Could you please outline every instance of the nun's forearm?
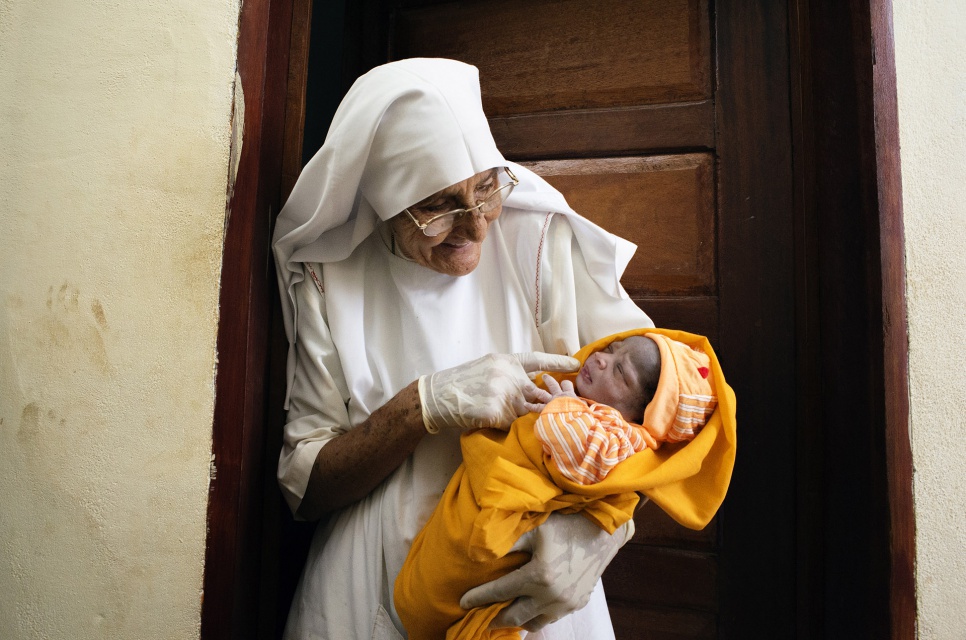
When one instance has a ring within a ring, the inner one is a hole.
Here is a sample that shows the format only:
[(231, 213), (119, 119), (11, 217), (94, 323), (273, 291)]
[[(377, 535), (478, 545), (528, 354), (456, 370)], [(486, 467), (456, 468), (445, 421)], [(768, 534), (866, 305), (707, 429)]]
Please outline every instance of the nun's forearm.
[(365, 497), (409, 456), (427, 433), (423, 421), (417, 384), (413, 382), (373, 413), (370, 418), (355, 428), (333, 439), (321, 449), (312, 468), (308, 485), (298, 512), (300, 516), (308, 520), (314, 520), (331, 511), (345, 506)]

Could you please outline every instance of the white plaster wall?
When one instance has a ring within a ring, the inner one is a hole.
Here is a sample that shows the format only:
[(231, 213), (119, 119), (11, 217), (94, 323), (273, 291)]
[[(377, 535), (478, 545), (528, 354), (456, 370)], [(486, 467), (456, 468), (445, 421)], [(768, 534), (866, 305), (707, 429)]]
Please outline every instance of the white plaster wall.
[(893, 0), (906, 243), (907, 291), (910, 343), (911, 429), (915, 472), (914, 487), (917, 528), (917, 579), (920, 639), (966, 639), (966, 501), (966, 371), (963, 354), (966, 347), (966, 149), (966, 2), (947, 0)]
[(239, 0), (0, 0), (0, 639), (198, 638), (214, 389), (215, 343)]

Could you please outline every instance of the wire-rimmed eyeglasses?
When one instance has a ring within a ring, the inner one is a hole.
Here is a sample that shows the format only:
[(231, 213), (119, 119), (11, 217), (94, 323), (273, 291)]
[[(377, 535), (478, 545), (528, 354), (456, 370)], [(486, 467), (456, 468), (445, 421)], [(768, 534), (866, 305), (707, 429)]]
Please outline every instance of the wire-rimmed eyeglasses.
[(425, 222), (420, 222), (408, 208), (404, 210), (416, 226), (421, 229), (424, 235), (434, 237), (453, 228), (457, 219), (468, 213), (478, 211), (485, 214), (495, 210), (505, 201), (519, 181), (507, 166), (503, 168), (510, 180), (510, 181), (496, 188), (481, 200), (477, 200), (477, 205), (473, 207), (457, 209), (433, 216)]

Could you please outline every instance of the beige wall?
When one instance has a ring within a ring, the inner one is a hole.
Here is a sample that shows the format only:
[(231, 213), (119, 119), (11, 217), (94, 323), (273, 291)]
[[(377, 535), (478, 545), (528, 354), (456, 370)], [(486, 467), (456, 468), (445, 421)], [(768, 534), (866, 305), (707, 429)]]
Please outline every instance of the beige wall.
[(907, 291), (910, 343), (911, 429), (915, 472), (914, 487), (917, 527), (917, 578), (920, 638), (957, 640), (966, 637), (966, 497), (966, 367), (963, 355), (966, 345), (966, 151), (966, 2), (947, 0), (894, 0), (894, 12), (907, 265)]
[(84, 0), (0, 0), (0, 639), (198, 638), (212, 418), (218, 290), (228, 162), (239, 0)]

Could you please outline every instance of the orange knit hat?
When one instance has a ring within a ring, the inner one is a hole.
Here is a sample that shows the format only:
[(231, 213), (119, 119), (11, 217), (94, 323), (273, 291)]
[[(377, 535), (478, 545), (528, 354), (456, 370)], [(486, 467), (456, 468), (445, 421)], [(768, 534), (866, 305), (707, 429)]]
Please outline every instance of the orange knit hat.
[(642, 424), (658, 441), (679, 442), (693, 439), (711, 416), (717, 403), (714, 386), (709, 373), (710, 358), (703, 352), (678, 341), (656, 333), (646, 333), (645, 336), (653, 340), (659, 347), (661, 358), (661, 371), (654, 396), (645, 409)]

